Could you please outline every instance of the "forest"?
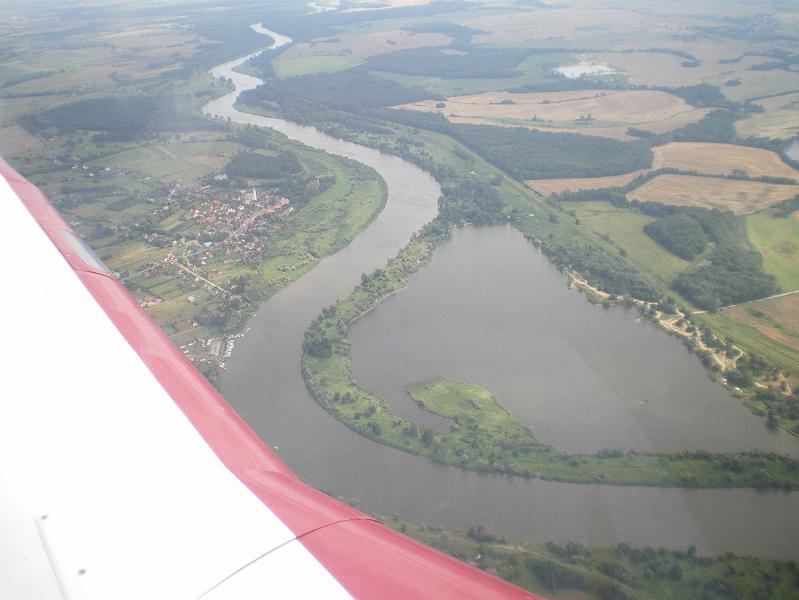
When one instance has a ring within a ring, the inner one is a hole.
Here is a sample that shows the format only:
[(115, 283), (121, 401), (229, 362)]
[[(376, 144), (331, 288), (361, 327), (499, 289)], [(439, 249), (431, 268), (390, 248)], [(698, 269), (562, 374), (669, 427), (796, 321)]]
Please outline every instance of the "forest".
[(685, 213), (679, 213), (661, 217), (644, 226), (644, 232), (661, 245), (674, 254), (686, 260), (691, 260), (704, 252), (708, 241), (708, 237), (698, 220)]
[(110, 132), (128, 139), (147, 137), (163, 131), (181, 131), (221, 129), (221, 125), (192, 114), (190, 97), (186, 96), (133, 96), (123, 97), (88, 99), (56, 107), (34, 116), (24, 118), (19, 121), (28, 131), (35, 133), (51, 128), (56, 128), (62, 134), (81, 130)]
[(519, 180), (567, 177), (589, 177), (618, 175), (651, 166), (653, 157), (650, 148), (641, 142), (621, 142), (607, 138), (568, 133), (553, 133), (534, 131), (524, 128), (507, 128), (484, 125), (451, 125), (450, 132), (452, 136)]
[(696, 266), (678, 274), (671, 286), (695, 305), (705, 310), (715, 310), (723, 306), (765, 297), (779, 292), (776, 277), (763, 271), (762, 256), (752, 248), (747, 236), (744, 223), (731, 212), (694, 207), (668, 207), (656, 204), (642, 204), (639, 208), (646, 213), (659, 215), (656, 220), (644, 227), (644, 231), (664, 248), (681, 257), (690, 260), (700, 255), (708, 244), (713, 242), (713, 248), (708, 257)]
[(302, 167), (297, 157), (293, 152), (287, 150), (279, 152), (276, 156), (268, 156), (255, 152), (244, 153), (235, 155), (225, 167), (225, 173), (230, 177), (266, 179), (278, 179), (302, 171)]

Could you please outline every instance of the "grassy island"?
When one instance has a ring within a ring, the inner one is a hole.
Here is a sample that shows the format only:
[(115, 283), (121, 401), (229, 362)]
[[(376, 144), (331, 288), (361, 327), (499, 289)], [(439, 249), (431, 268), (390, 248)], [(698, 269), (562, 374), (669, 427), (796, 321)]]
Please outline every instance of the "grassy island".
[(474, 385), (446, 379), (411, 391), (411, 397), (426, 409), (451, 420), (450, 432), (435, 432), (394, 414), (383, 399), (358, 387), (352, 380), (350, 351), (346, 333), (349, 324), (367, 312), (388, 295), (405, 287), (409, 274), (428, 261), (435, 246), (448, 235), (435, 219), (383, 268), (362, 277), (362, 282), (347, 299), (325, 309), (306, 332), (302, 368), (306, 384), (321, 405), (343, 423), (371, 439), (439, 462), (477, 471), (486, 471), (577, 483), (693, 487), (742, 487), (799, 489), (799, 461), (763, 452), (716, 453), (705, 451), (688, 451), (671, 454), (648, 454), (609, 449), (590, 455), (567, 455), (542, 443), (486, 390)]

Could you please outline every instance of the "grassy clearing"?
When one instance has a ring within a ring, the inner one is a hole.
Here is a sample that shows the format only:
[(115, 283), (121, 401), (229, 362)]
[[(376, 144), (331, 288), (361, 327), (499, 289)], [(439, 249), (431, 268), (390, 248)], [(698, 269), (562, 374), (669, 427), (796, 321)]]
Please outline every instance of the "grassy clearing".
[(776, 139), (788, 139), (799, 136), (799, 120), (796, 113), (799, 109), (799, 92), (775, 96), (754, 102), (763, 108), (764, 112), (751, 115), (747, 118), (736, 123), (736, 129), (741, 136), (748, 137), (764, 137)]
[(467, 95), (493, 91), (498, 89), (519, 87), (525, 85), (548, 82), (552, 81), (552, 73), (557, 67), (574, 61), (574, 57), (566, 53), (549, 53), (529, 56), (518, 65), (517, 69), (521, 74), (511, 78), (486, 78), (448, 79), (432, 76), (409, 75), (376, 71), (371, 72), (381, 77), (392, 80), (407, 86), (418, 86), (444, 97)]
[(283, 78), (344, 70), (356, 66), (362, 62), (360, 59), (350, 56), (314, 56), (291, 58), (285, 58), (281, 57), (272, 63), (279, 78)]
[(690, 266), (691, 262), (681, 259), (665, 249), (643, 231), (643, 227), (655, 219), (634, 210), (616, 207), (604, 202), (565, 202), (564, 209), (573, 210), (581, 222), (600, 235), (609, 237), (620, 248), (625, 250), (629, 258), (644, 272), (648, 272), (664, 289), (668, 289), (674, 277)]
[[(799, 351), (792, 348), (766, 335), (756, 327), (757, 323), (749, 313), (744, 313), (740, 316), (731, 309), (712, 314), (699, 314), (694, 316), (699, 325), (707, 324), (715, 334), (723, 339), (732, 338), (739, 347), (745, 348), (747, 352), (757, 354), (776, 367), (788, 377), (792, 387), (796, 387), (799, 376), (797, 369), (799, 362)], [(759, 302), (747, 305), (756, 309)]]
[(708, 177), (666, 174), (658, 176), (628, 194), (628, 199), (643, 202), (659, 202), (680, 206), (696, 206), (729, 210), (737, 214), (749, 214), (794, 197), (799, 193), (799, 185), (785, 185), (771, 184), (754, 181), (736, 180)]
[(113, 163), (114, 167), (134, 170), (165, 181), (174, 181), (180, 179), (187, 181), (195, 180), (210, 173), (220, 172), (232, 154), (245, 148), (238, 144), (225, 141), (221, 138), (217, 141), (192, 141), (192, 138), (200, 134), (181, 134), (180, 139), (173, 139), (169, 143), (149, 144), (116, 154), (110, 159), (105, 157), (94, 162), (100, 165)]
[(725, 316), (753, 328), (776, 343), (786, 347), (792, 351), (799, 353), (799, 294), (793, 294), (736, 307), (724, 311)]
[(799, 212), (787, 217), (776, 217), (773, 211), (767, 210), (750, 215), (747, 219), (747, 228), (750, 239), (756, 248), (763, 256), (765, 270), (777, 277), (780, 287), (785, 291), (799, 290)]
[(266, 240), (264, 258), (258, 268), (258, 276), (255, 284), (259, 290), (259, 296), (268, 297), (313, 267), (321, 257), (331, 254), (343, 247), (370, 223), (384, 207), (387, 194), (384, 181), (376, 178), (371, 170), (357, 163), (320, 155), (317, 159), (323, 162), (335, 177), (335, 184), (317, 196), (288, 220), (285, 227)]
[[(769, 71), (744, 71), (736, 72), (732, 75), (727, 74), (707, 80), (708, 83), (719, 86), (725, 95), (731, 100), (741, 102), (752, 99), (799, 91), (799, 72), (794, 72), (782, 70), (773, 70)], [(726, 82), (732, 79), (739, 80), (741, 84), (727, 87)]]

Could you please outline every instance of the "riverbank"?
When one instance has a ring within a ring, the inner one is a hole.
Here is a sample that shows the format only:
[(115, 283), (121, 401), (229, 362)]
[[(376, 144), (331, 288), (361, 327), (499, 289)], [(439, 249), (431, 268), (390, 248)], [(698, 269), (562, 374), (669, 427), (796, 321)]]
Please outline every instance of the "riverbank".
[(675, 336), (701, 360), (711, 378), (740, 400), (757, 416), (765, 417), (767, 426), (771, 429), (779, 429), (799, 438), (799, 428), (788, 410), (776, 411), (794, 392), (785, 373), (771, 367), (761, 359), (730, 339), (722, 340), (707, 327), (698, 322), (696, 315), (703, 315), (704, 311), (691, 311), (679, 307), (674, 303), (650, 302), (629, 297), (620, 298), (590, 284), (579, 273), (566, 269), (565, 273), (569, 279), (569, 284), (584, 292), (588, 301), (606, 307), (621, 303), (637, 307), (643, 317), (649, 320), (671, 335)]
[(325, 309), (306, 334), (302, 363), (303, 375), (309, 390), (325, 409), (350, 428), (375, 441), (446, 464), (470, 470), (513, 474), (525, 477), (580, 483), (690, 487), (741, 487), (793, 489), (799, 487), (799, 465), (795, 460), (760, 452), (714, 453), (702, 451), (661, 454), (638, 453), (607, 449), (595, 454), (563, 454), (540, 442), (514, 417), (493, 399), (490, 393), (477, 387), (452, 382), (413, 392), (428, 410), (451, 420), (450, 432), (434, 432), (394, 413), (383, 399), (360, 388), (353, 380), (347, 330), (350, 324), (386, 297), (407, 284), (407, 277), (429, 260), (435, 247), (445, 238), (435, 223), (419, 235), (386, 266), (366, 277), (347, 299)]
[(590, 547), (573, 541), (564, 544), (546, 543), (527, 543), (495, 535), (477, 524), (465, 532), (429, 525), (412, 524), (395, 517), (380, 518), (387, 525), (413, 538), (526, 589), (550, 597), (597, 598), (623, 600), (660, 600), (664, 598), (680, 598), (684, 600), (701, 600), (719, 593), (739, 599), (799, 597), (799, 571), (795, 561), (770, 560), (731, 554), (713, 558), (699, 555), (693, 545), (679, 551), (648, 547), (639, 548), (623, 543), (613, 547)]

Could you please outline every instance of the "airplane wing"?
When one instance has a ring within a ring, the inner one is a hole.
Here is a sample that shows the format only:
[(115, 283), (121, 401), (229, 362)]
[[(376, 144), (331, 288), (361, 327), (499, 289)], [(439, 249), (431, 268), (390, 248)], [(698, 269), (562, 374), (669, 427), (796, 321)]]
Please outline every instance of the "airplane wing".
[(526, 592), (384, 527), (380, 522), (303, 484), (239, 417), (107, 270), (36, 188), (0, 159), (0, 250), (3, 262), (0, 304), (4, 324), (0, 356), (3, 378), (0, 420), (0, 597), (19, 599), (229, 599), (306, 597), (427, 598), (534, 597)]

